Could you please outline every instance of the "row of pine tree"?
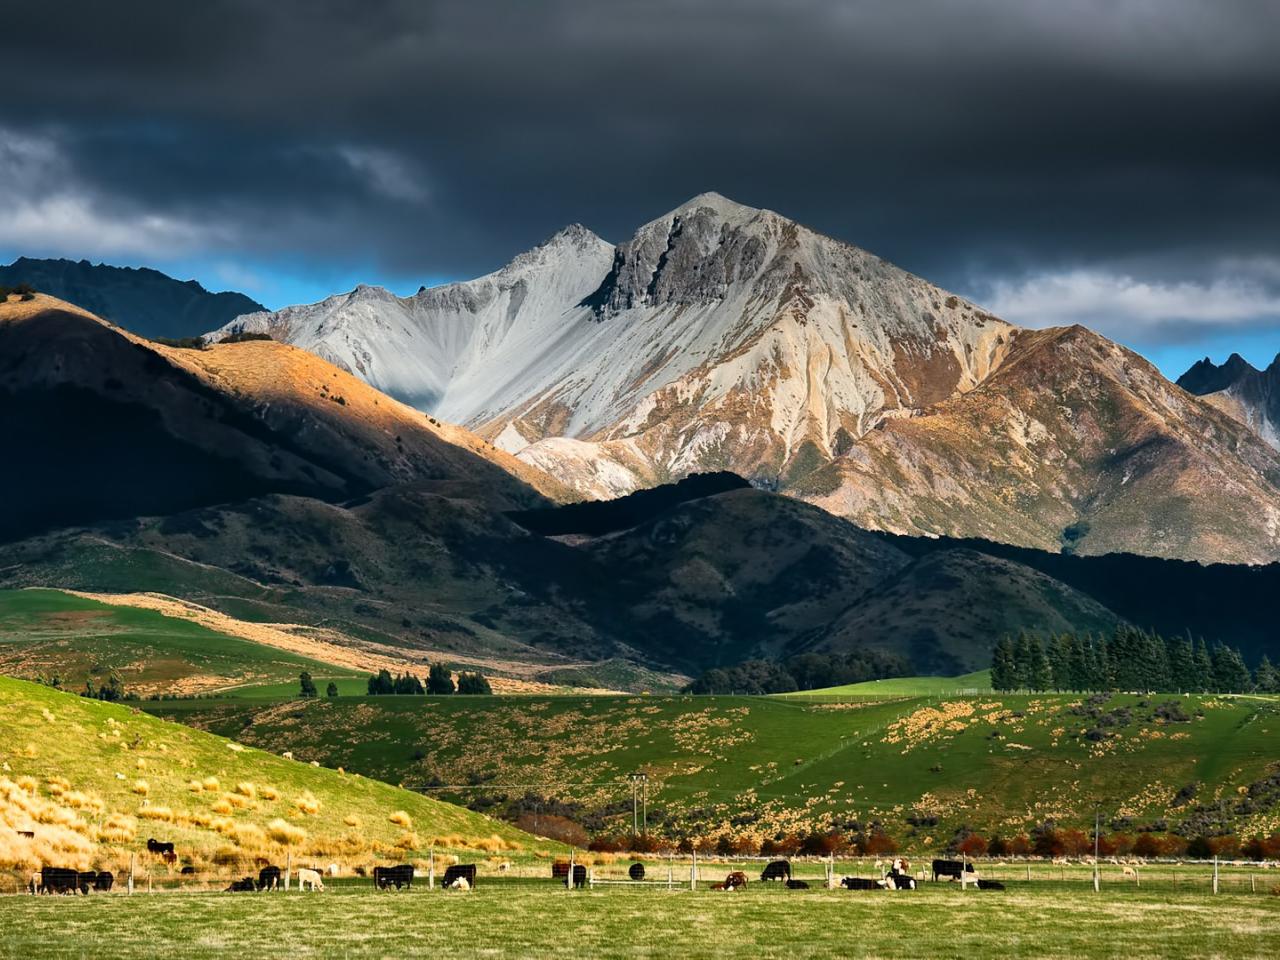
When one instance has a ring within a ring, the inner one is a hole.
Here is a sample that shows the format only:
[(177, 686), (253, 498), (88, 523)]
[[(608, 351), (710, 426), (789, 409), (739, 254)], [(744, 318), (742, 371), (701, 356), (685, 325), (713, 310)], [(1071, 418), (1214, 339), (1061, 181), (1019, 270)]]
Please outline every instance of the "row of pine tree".
[(1022, 632), (1016, 639), (1006, 636), (993, 649), (991, 680), (993, 690), (1011, 690), (1100, 692), (1112, 690), (1193, 693), (1280, 692), (1280, 675), (1265, 655), (1252, 675), (1238, 650), (1222, 644), (1207, 645), (1203, 639), (1169, 638), (1128, 626), (1120, 626), (1109, 636), (1059, 634), (1042, 643), (1039, 637)]

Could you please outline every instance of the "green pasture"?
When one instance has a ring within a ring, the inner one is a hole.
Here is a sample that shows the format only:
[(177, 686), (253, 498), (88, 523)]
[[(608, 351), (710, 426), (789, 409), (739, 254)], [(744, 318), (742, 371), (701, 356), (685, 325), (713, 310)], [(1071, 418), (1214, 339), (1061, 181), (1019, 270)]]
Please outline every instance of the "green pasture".
[(1275, 956), (1280, 949), (1280, 897), (1240, 894), (1210, 895), (1202, 891), (1150, 892), (1127, 888), (1066, 890), (1054, 885), (1012, 885), (1004, 892), (966, 892), (946, 883), (912, 892), (824, 890), (788, 891), (776, 885), (753, 884), (734, 893), (610, 887), (570, 892), (547, 881), (541, 884), (481, 883), (473, 893), (415, 890), (402, 893), (375, 893), (366, 885), (333, 885), (323, 893), (98, 895), (77, 898), (13, 896), (0, 898), (0, 958), (177, 958), (199, 960), (230, 955), (347, 958), (414, 956), (520, 957), (565, 955), (611, 958), (666, 956), (711, 960), (732, 956), (775, 958), (877, 957), (1056, 958), (1210, 957), (1255, 958)]

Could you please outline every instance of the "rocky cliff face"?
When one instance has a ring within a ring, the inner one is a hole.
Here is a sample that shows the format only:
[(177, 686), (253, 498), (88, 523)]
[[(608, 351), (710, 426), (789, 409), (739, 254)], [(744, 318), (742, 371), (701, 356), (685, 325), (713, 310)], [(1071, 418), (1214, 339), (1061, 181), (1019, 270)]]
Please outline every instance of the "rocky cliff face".
[(1203, 396), (1205, 400), (1252, 429), (1273, 448), (1280, 448), (1280, 355), (1264, 370), (1258, 370), (1234, 352), (1222, 366), (1216, 365), (1207, 357), (1193, 365), (1176, 383), (1193, 394)]
[[(402, 399), (469, 428), (590, 497), (607, 498), (698, 472), (730, 469), (758, 485), (811, 500), (867, 526), (905, 532), (973, 536), (1085, 553), (1115, 548), (1200, 559), (1264, 560), (1278, 556), (1280, 459), (1245, 428), (1171, 385), (1138, 356), (1083, 330), (1024, 331), (856, 247), (823, 236), (777, 214), (704, 193), (643, 227), (615, 248), (581, 227), (572, 227), (490, 276), (401, 298), (368, 287), (309, 307), (241, 318), (227, 329), (261, 329), (320, 354)], [(1228, 497), (1250, 497), (1247, 512)]]

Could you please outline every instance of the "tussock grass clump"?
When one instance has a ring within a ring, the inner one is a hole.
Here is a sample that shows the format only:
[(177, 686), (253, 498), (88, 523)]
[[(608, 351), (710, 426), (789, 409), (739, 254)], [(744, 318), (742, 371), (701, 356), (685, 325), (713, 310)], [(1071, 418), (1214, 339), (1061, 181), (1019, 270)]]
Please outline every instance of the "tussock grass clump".
[(300, 812), (306, 815), (317, 815), (320, 811), (320, 802), (310, 791), (306, 791), (294, 800), (294, 807)]
[(256, 793), (256, 786), (251, 782), (243, 781), (238, 783), (235, 788), (235, 793), (243, 797), (251, 799), (255, 797)]
[(187, 785), (188, 790), (193, 793), (199, 793), (203, 792), (203, 784), (198, 780), (190, 780)]
[(220, 790), (220, 780), (215, 776), (208, 776), (203, 781), (203, 789), (208, 792), (216, 792)]
[(300, 844), (306, 841), (307, 835), (306, 831), (289, 823), (281, 818), (276, 818), (268, 823), (266, 829), (268, 836), (277, 843), (287, 846)]
[(157, 805), (142, 807), (137, 812), (137, 816), (144, 819), (172, 823), (176, 819), (173, 811), (170, 807)]
[(257, 825), (249, 823), (236, 824), (231, 834), (239, 846), (260, 848), (265, 846), (267, 839), (265, 831)]
[(421, 841), (417, 834), (411, 831), (407, 831), (400, 836), (396, 841), (395, 846), (400, 849), (407, 850), (419, 849), (421, 846)]
[(105, 808), (105, 803), (101, 798), (87, 794), (81, 791), (70, 791), (62, 796), (62, 802), (73, 809), (85, 810), (95, 815), (101, 815)]
[(275, 787), (269, 786), (262, 786), (259, 791), (261, 798), (268, 801), (275, 801), (279, 799), (280, 793)]
[(391, 823), (404, 828), (407, 830), (412, 828), (412, 820), (408, 813), (402, 810), (397, 810), (390, 814), (388, 819)]
[(16, 781), (16, 786), (24, 792), (35, 795), (38, 791), (38, 782), (34, 777), (28, 776), (19, 776)]
[(133, 817), (120, 813), (112, 813), (98, 829), (97, 837), (100, 842), (113, 843), (130, 843), (136, 838), (137, 823)]
[(239, 794), (227, 794), (223, 797), (231, 806), (237, 809), (247, 809), (254, 805), (252, 801), (246, 796)]
[(47, 778), (45, 782), (47, 791), (51, 796), (58, 797), (67, 792), (70, 788), (70, 782), (64, 777), (55, 775)]
[(353, 814), (348, 814), (343, 819), (343, 823), (349, 827), (358, 828), (360, 825), (360, 818)]
[(145, 780), (139, 779), (134, 781), (132, 788), (132, 792), (141, 796), (147, 796), (150, 791), (150, 784)]
[(234, 810), (234, 806), (227, 797), (224, 796), (219, 798), (212, 804), (211, 809), (213, 813), (223, 815), (231, 814)]

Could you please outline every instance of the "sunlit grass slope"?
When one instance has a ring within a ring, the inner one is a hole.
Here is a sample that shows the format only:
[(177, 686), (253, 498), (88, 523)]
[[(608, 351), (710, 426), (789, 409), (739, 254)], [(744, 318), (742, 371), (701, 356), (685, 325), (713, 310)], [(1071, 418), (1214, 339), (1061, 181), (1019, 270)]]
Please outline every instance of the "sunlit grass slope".
[[(174, 842), (184, 865), (249, 864), (259, 857), (282, 861), (286, 853), (348, 864), (419, 857), (433, 844), (498, 852), (527, 846), (532, 839), (504, 823), (381, 782), (288, 759), (118, 705), (88, 699), (24, 681), (0, 677), (0, 869), (45, 865), (120, 867), (152, 837)], [(16, 831), (34, 831), (32, 840)]]

